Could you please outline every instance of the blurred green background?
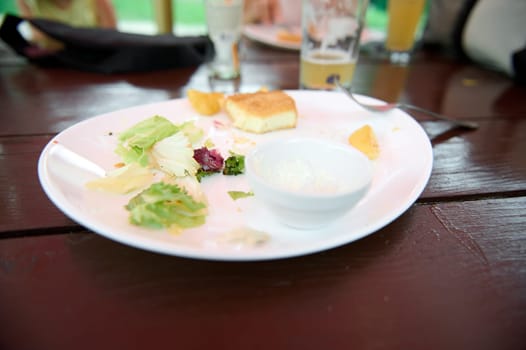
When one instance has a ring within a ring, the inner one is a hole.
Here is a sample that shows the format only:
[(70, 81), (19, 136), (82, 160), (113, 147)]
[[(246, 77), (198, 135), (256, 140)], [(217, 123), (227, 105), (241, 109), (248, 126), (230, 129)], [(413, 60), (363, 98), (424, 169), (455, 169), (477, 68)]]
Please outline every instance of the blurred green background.
[[(154, 21), (153, 0), (112, 0), (119, 21), (123, 21), (130, 20), (134, 21), (138, 20), (147, 21)], [(176, 14), (176, 20), (186, 24), (199, 24), (204, 23), (204, 9), (203, 0), (173, 0), (174, 7), (174, 11)], [(18, 11), (15, 0), (0, 0), (0, 13), (13, 13), (18, 14)]]
[[(152, 0), (112, 0), (114, 6), (119, 24), (119, 28), (126, 28), (125, 23), (135, 23), (142, 22), (149, 23), (153, 26), (155, 19)], [(205, 18), (203, 0), (172, 0), (175, 14), (175, 23), (180, 26), (187, 27), (204, 28)], [(367, 23), (370, 28), (381, 30), (385, 29), (386, 21), (386, 4), (387, 0), (372, 0), (367, 14)], [(0, 14), (10, 13), (19, 14), (14, 0), (0, 0)], [(142, 31), (139, 27), (138, 31)]]

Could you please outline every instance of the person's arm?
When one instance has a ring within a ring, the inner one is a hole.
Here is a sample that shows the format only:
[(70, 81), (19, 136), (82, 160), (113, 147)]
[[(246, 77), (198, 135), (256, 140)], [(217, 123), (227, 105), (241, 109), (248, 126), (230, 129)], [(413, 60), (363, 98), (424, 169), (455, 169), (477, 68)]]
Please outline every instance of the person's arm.
[(25, 0), (17, 0), (16, 2), (21, 16), (24, 17), (32, 17), (32, 12), (29, 6), (26, 2)]
[(244, 15), (244, 19), (245, 23), (255, 23), (270, 24), (275, 22), (280, 15), (280, 5), (278, 0), (245, 0)]
[(117, 22), (115, 12), (113, 5), (110, 0), (95, 0), (96, 17), (97, 23), (99, 27), (108, 28), (116, 28)]

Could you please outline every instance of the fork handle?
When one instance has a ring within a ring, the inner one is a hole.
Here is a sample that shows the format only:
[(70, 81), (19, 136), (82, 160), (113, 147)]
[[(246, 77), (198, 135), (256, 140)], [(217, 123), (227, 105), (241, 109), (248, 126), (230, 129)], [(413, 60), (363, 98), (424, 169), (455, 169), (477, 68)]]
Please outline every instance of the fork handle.
[(464, 128), (473, 129), (478, 129), (478, 124), (474, 122), (467, 121), (463, 121), (450, 118), (441, 114), (437, 113), (431, 111), (414, 105), (408, 104), (402, 103), (404, 104), (399, 104), (399, 108), (405, 109), (409, 109), (423, 113), (431, 116), (437, 119), (447, 121)]

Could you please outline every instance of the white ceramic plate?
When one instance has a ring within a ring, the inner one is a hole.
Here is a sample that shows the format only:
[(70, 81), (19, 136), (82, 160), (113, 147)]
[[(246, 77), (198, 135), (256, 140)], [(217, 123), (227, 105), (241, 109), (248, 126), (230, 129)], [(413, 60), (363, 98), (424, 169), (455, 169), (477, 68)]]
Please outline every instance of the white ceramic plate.
[[(72, 126), (59, 134), (45, 147), (39, 159), (38, 174), (43, 189), (54, 204), (68, 216), (88, 229), (113, 240), (142, 249), (177, 256), (217, 260), (263, 260), (296, 256), (317, 252), (349, 243), (373, 233), (393, 221), (408, 209), (421, 194), (431, 174), (433, 159), (430, 141), (421, 126), (405, 112), (398, 110), (379, 116), (370, 114), (339, 92), (287, 91), (296, 101), (300, 117), (296, 129), (278, 131), (260, 135), (245, 133), (236, 129), (220, 126), (229, 124), (227, 116), (221, 113), (213, 117), (199, 117), (185, 98), (121, 110), (91, 118)], [(251, 191), (244, 176), (224, 176), (220, 174), (205, 178), (201, 183), (209, 201), (209, 214), (205, 225), (185, 231), (177, 236), (164, 230), (152, 230), (133, 226), (128, 221), (128, 214), (124, 207), (132, 195), (115, 195), (87, 190), (84, 185), (93, 175), (65, 163), (51, 151), (57, 142), (110, 171), (120, 160), (114, 153), (118, 133), (138, 122), (156, 114), (164, 116), (176, 123), (193, 119), (205, 131), (224, 155), (233, 150), (239, 153), (248, 152), (254, 144), (268, 140), (296, 136), (306, 136), (346, 143), (348, 134), (367, 123), (372, 126), (378, 138), (381, 150), (379, 158), (374, 161), (374, 177), (371, 189), (363, 200), (341, 220), (326, 228), (313, 231), (296, 230), (281, 225), (254, 197), (232, 200), (227, 192), (232, 190)], [(225, 236), (247, 229), (268, 233), (270, 239), (262, 245), (252, 245), (242, 241), (225, 241)], [(378, 100), (360, 96), (369, 102)]]
[[(260, 25), (254, 24), (252, 25), (245, 25), (243, 29), (243, 34), (251, 40), (275, 47), (280, 48), (299, 51), (301, 48), (301, 43), (290, 42), (278, 39), (278, 32), (283, 29), (278, 26), (268, 25)], [(385, 37), (385, 33), (376, 30), (372, 30), (365, 28), (362, 32), (360, 44), (363, 45), (369, 42), (378, 41), (383, 41)], [(293, 33), (297, 33), (301, 35), (301, 28), (293, 27), (288, 30)]]

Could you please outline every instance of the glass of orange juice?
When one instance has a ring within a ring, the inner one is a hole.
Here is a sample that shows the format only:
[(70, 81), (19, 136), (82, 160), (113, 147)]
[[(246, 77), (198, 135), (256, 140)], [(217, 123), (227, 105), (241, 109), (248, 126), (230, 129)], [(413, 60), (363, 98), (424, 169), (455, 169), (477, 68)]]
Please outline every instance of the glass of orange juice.
[(425, 8), (425, 0), (388, 0), (388, 25), (385, 46), (390, 55), (391, 62), (396, 63), (407, 63), (410, 57), (410, 53), (414, 45), (417, 33), (419, 23)]

